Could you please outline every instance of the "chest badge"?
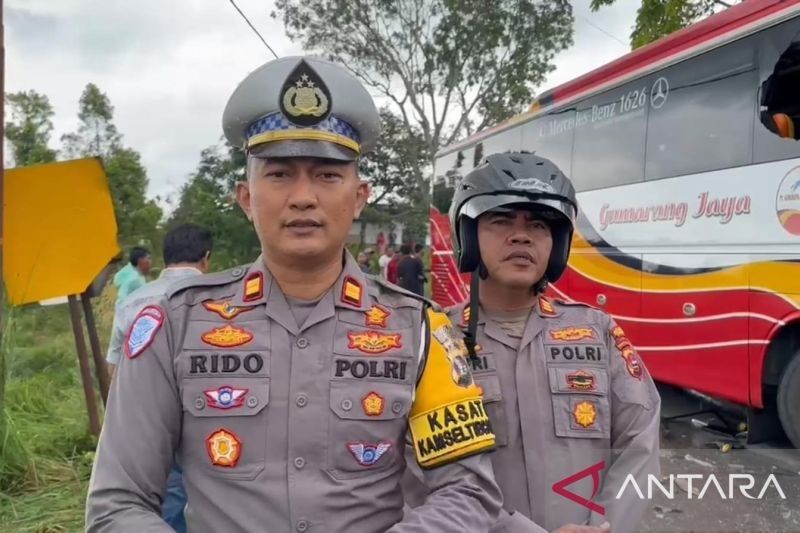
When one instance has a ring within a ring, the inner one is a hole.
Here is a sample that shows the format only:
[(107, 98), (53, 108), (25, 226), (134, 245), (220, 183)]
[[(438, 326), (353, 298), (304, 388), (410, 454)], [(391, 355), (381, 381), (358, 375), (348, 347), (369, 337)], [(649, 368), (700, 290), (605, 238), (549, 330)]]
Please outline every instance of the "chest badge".
[(583, 391), (592, 391), (596, 389), (596, 379), (594, 374), (585, 370), (578, 370), (578, 371), (570, 373), (566, 375), (566, 381), (569, 389)]
[(245, 396), (249, 389), (239, 389), (228, 386), (222, 386), (217, 389), (213, 389), (204, 391), (207, 401), (209, 407), (220, 409), (229, 409), (241, 407), (243, 405)]
[(574, 419), (577, 424), (584, 428), (589, 428), (595, 424), (597, 416), (597, 410), (595, 404), (589, 401), (581, 401), (575, 405), (573, 412)]
[(203, 302), (203, 305), (207, 310), (215, 313), (226, 320), (230, 320), (242, 313), (253, 309), (255, 307), (241, 307), (235, 306), (229, 301), (216, 302), (212, 301)]
[(567, 327), (558, 329), (550, 330), (549, 333), (551, 339), (564, 342), (573, 341), (578, 341), (586, 339), (597, 339), (593, 329), (588, 327)]
[(225, 429), (219, 429), (210, 435), (207, 439), (206, 443), (209, 456), (213, 465), (224, 467), (234, 467), (237, 463), (241, 455), (242, 449), (242, 441), (232, 432)]
[(371, 390), (362, 400), (362, 407), (366, 415), (371, 416), (380, 416), (383, 412), (385, 399), (379, 394)]
[(392, 446), (391, 442), (385, 441), (380, 441), (379, 443), (374, 444), (359, 442), (347, 444), (347, 448), (359, 464), (363, 466), (371, 466), (377, 463), (380, 459)]
[(207, 332), (202, 335), (202, 340), (209, 345), (226, 348), (243, 345), (249, 342), (253, 339), (253, 334), (246, 330), (230, 325), (226, 325)]
[(355, 332), (351, 331), (347, 333), (349, 341), (348, 348), (353, 349), (357, 349), (362, 352), (372, 355), (383, 353), (395, 348), (402, 348), (401, 338), (401, 334), (385, 334), (375, 331)]
[(379, 306), (374, 304), (369, 311), (365, 311), (365, 326), (374, 326), (383, 328), (387, 327), (387, 320), (391, 313), (385, 309)]

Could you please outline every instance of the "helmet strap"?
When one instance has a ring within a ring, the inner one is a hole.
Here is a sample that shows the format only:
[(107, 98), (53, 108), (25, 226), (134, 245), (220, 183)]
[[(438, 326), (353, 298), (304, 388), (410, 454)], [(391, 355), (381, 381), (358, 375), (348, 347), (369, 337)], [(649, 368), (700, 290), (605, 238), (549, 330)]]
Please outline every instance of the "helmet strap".
[(469, 359), (474, 362), (478, 360), (475, 348), (476, 342), (477, 329), (479, 309), (479, 289), (480, 279), (478, 273), (481, 268), (485, 271), (482, 261), (479, 267), (472, 274), (470, 285), (470, 290), (469, 317), (467, 330), (465, 333), (465, 342), (467, 349)]

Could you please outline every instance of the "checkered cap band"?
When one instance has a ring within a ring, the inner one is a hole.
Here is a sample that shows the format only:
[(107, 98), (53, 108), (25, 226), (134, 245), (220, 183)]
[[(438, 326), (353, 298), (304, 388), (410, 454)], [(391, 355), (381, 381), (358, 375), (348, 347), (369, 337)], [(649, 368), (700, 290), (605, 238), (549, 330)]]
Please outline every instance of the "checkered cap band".
[(246, 132), (247, 139), (250, 139), (257, 135), (268, 132), (284, 130), (313, 130), (331, 133), (343, 136), (360, 145), (360, 137), (356, 129), (348, 123), (343, 120), (331, 115), (323, 121), (312, 127), (300, 127), (288, 121), (280, 111), (266, 115), (249, 126)]

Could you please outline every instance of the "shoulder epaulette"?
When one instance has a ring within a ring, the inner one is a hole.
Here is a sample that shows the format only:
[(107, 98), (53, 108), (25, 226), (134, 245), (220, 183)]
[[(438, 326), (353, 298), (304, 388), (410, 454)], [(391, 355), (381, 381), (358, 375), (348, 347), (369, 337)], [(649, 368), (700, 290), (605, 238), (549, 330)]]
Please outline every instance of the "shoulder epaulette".
[(553, 298), (552, 301), (557, 304), (567, 306), (574, 306), (585, 307), (600, 311), (602, 310), (594, 306), (584, 302), (572, 300), (573, 301), (568, 301), (561, 299), (557, 298)]
[(167, 297), (170, 298), (187, 289), (195, 287), (209, 287), (226, 285), (237, 281), (243, 278), (248, 271), (248, 267), (237, 267), (218, 272), (196, 276), (191, 276), (177, 280), (167, 288)]
[(437, 311), (443, 311), (440, 305), (434, 301), (391, 283), (377, 276), (369, 276), (384, 292), (397, 293), (414, 299), (421, 302), (425, 305), (431, 307)]

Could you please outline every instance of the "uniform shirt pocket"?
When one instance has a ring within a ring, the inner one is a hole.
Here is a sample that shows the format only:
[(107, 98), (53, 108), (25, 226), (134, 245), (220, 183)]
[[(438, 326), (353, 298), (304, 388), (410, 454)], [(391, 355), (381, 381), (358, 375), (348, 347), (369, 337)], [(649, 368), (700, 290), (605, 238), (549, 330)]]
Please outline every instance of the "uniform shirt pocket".
[(329, 435), (327, 446), (327, 471), (334, 479), (350, 479), (367, 475), (372, 473), (401, 467), (407, 429), (407, 417), (411, 407), (411, 384), (393, 384), (382, 382), (347, 381), (331, 381), (330, 400)]
[(482, 391), (484, 407), (488, 415), (493, 430), (495, 434), (497, 446), (506, 446), (508, 443), (508, 423), (498, 374), (491, 372), (485, 372), (473, 375), (475, 381)]
[(234, 479), (252, 480), (264, 469), (266, 456), (265, 442), (267, 429), (266, 415), (270, 397), (270, 377), (215, 377), (185, 378), (181, 384), (181, 398), (184, 412), (181, 450), (186, 464), (203, 465), (204, 470), (213, 476)]
[(607, 368), (558, 365), (552, 365), (547, 369), (553, 407), (555, 436), (573, 438), (610, 438), (610, 423), (609, 380)]

